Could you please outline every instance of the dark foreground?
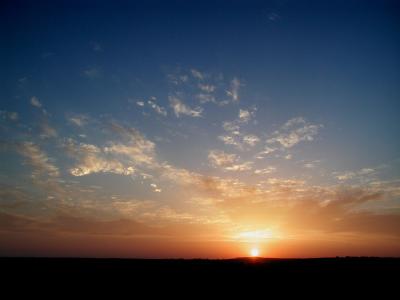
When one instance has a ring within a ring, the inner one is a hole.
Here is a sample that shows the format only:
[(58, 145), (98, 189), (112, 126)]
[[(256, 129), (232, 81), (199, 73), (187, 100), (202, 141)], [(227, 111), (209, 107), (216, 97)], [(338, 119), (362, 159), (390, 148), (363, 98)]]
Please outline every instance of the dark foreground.
[(170, 288), (196, 287), (200, 290), (205, 287), (229, 285), (230, 289), (247, 284), (260, 287), (276, 288), (280, 286), (290, 290), (295, 287), (310, 288), (318, 286), (329, 286), (333, 292), (338, 288), (348, 287), (361, 289), (365, 292), (371, 289), (387, 291), (397, 288), (400, 272), (400, 258), (336, 258), (302, 259), (243, 258), (223, 260), (209, 260), (195, 259), (191, 260), (169, 259), (96, 259), (74, 258), (0, 258), (0, 268), (5, 286), (17, 282), (23, 285), (38, 284), (43, 285), (69, 287), (79, 285), (89, 286), (94, 283), (97, 290), (105, 286), (119, 285), (135, 289), (150, 285), (157, 288), (162, 286)]

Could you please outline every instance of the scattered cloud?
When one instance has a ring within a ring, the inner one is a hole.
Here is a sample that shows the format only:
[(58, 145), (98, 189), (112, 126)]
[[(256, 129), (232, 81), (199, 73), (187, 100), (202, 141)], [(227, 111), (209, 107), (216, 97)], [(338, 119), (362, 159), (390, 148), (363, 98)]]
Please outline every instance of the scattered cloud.
[(258, 136), (254, 134), (246, 134), (242, 132), (242, 126), (246, 125), (255, 115), (257, 108), (253, 107), (250, 109), (239, 109), (238, 117), (233, 121), (227, 121), (223, 122), (222, 126), (226, 134), (217, 137), (226, 144), (229, 145), (233, 145), (242, 150), (247, 146), (249, 147), (253, 147), (261, 140)]
[(268, 174), (272, 173), (276, 171), (276, 167), (270, 166), (269, 167), (261, 169), (258, 169), (254, 170), (254, 174), (261, 175)]
[(371, 168), (363, 168), (357, 171), (353, 171), (339, 172), (335, 172), (333, 173), (336, 178), (341, 181), (344, 181), (353, 179), (357, 178), (361, 178), (365, 176), (372, 175), (376, 172), (376, 170)]
[(231, 97), (233, 102), (238, 102), (239, 100), (239, 91), (241, 84), (241, 83), (238, 78), (235, 77), (231, 82), (230, 89), (226, 91), (227, 95)]
[(155, 102), (155, 98), (152, 98), (152, 100), (148, 100), (148, 102), (149, 106), (153, 109), (159, 114), (165, 116), (167, 116), (167, 111), (162, 107), (156, 103)]
[(153, 183), (150, 184), (150, 185), (152, 188), (154, 192), (158, 193), (162, 192), (162, 189), (157, 186), (157, 184)]
[(272, 153), (276, 151), (278, 149), (267, 146), (265, 146), (263, 150), (257, 153), (256, 158), (258, 159), (262, 159)]
[(238, 163), (239, 157), (235, 154), (230, 154), (223, 152), (225, 151), (217, 150), (211, 150), (208, 155), (208, 159), (211, 166), (216, 167), (221, 167), (223, 170), (228, 171), (246, 171), (252, 169), (252, 166), (253, 162), (250, 162)]
[(224, 167), (232, 165), (238, 158), (237, 156), (238, 155), (225, 153), (224, 151), (218, 150), (211, 150), (208, 155), (208, 159), (210, 163), (213, 167)]
[(32, 97), (31, 97), (30, 101), (31, 105), (37, 107), (37, 108), (41, 108), (42, 106), (42, 104), (39, 99), (35, 96), (34, 96)]
[(243, 138), (243, 142), (250, 146), (255, 146), (260, 140), (261, 139), (257, 136), (253, 134), (249, 134), (251, 135), (245, 135)]
[(83, 127), (89, 122), (90, 118), (88, 115), (82, 114), (75, 114), (69, 117), (68, 116), (68, 121), (72, 124), (78, 127)]
[(56, 129), (51, 126), (50, 125), (47, 121), (43, 121), (40, 126), (41, 130), (40, 138), (54, 138), (58, 136)]
[(203, 110), (201, 107), (192, 108), (187, 105), (184, 103), (178, 98), (174, 96), (169, 96), (169, 98), (170, 104), (175, 113), (176, 117), (180, 117), (180, 115), (184, 115), (194, 117), (201, 117)]
[(205, 77), (205, 75), (199, 71), (195, 69), (191, 69), (190, 72), (191, 70), (191, 75), (195, 78), (201, 80), (203, 80)]
[(70, 156), (78, 162), (69, 170), (70, 174), (74, 176), (81, 176), (88, 175), (94, 173), (112, 173), (116, 174), (129, 175), (135, 173), (135, 168), (132, 166), (126, 166), (121, 162), (114, 158), (107, 157), (102, 150), (98, 147), (94, 145), (82, 143), (78, 143), (71, 139), (68, 139), (64, 144), (64, 148)]
[(205, 84), (199, 83), (198, 85), (199, 89), (203, 91), (203, 92), (210, 93), (214, 92), (216, 90), (216, 86), (211, 84)]
[(33, 169), (32, 175), (35, 177), (41, 175), (46, 175), (52, 177), (59, 177), (59, 169), (55, 166), (51, 160), (44, 151), (41, 150), (39, 146), (32, 142), (23, 142), (18, 144), (17, 145), (17, 150), (20, 154), (26, 158), (26, 163), (32, 166), (34, 170)]
[(83, 143), (79, 143), (71, 139), (66, 140), (64, 144), (64, 148), (70, 157), (74, 158), (77, 163), (70, 169), (70, 173), (75, 176), (79, 176), (88, 175), (92, 173), (111, 173), (125, 175), (131, 175), (135, 173), (137, 168), (145, 166), (152, 167), (155, 163), (154, 143), (146, 139), (139, 131), (134, 128), (122, 126), (112, 121), (109, 127), (111, 131), (120, 136), (124, 140), (117, 142), (108, 141), (107, 145), (101, 147), (95, 145)]
[(299, 117), (299, 118), (290, 119), (277, 131), (272, 134), (272, 137), (267, 140), (268, 144), (276, 145), (280, 145), (285, 148), (290, 148), (303, 141), (313, 141), (318, 132), (322, 125), (311, 124), (306, 122), (305, 119)]
[(19, 117), (18, 113), (16, 112), (12, 112), (1, 110), (0, 111), (0, 119), (6, 120), (17, 121)]

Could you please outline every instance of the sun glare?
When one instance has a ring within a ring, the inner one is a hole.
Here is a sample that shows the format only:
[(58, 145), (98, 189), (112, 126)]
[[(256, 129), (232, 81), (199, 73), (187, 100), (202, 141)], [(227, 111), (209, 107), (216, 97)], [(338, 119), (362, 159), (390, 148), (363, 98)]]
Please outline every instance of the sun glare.
[(259, 256), (259, 252), (258, 248), (252, 248), (250, 252), (251, 256), (254, 257), (258, 257)]

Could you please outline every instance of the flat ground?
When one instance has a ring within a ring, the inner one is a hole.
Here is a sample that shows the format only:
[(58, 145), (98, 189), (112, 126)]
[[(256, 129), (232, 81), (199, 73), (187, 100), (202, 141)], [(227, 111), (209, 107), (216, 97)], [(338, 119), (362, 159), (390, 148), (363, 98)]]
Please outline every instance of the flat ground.
[(346, 258), (290, 259), (254, 258), (242, 258), (221, 260), (189, 259), (98, 259), (76, 258), (0, 258), (0, 268), (2, 275), (6, 274), (4, 283), (14, 283), (31, 284), (31, 283), (64, 285), (86, 284), (95, 283), (98, 288), (104, 285), (121, 285), (137, 288), (150, 284), (156, 287), (162, 285), (172, 287), (188, 286), (203, 287), (213, 285), (222, 285), (228, 283), (231, 288), (239, 284), (250, 284), (256, 286), (262, 286), (271, 288), (284, 285), (287, 290), (295, 286), (309, 287), (329, 285), (333, 291), (338, 287), (359, 287), (365, 290), (379, 286), (386, 291), (396, 287), (400, 273), (400, 258), (364, 258), (350, 257)]

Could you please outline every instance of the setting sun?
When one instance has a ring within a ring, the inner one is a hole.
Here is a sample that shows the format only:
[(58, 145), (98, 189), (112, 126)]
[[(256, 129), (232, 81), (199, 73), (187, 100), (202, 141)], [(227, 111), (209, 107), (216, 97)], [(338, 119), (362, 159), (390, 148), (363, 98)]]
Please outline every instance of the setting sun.
[(258, 257), (259, 255), (259, 249), (257, 248), (252, 248), (250, 253), (252, 257)]

